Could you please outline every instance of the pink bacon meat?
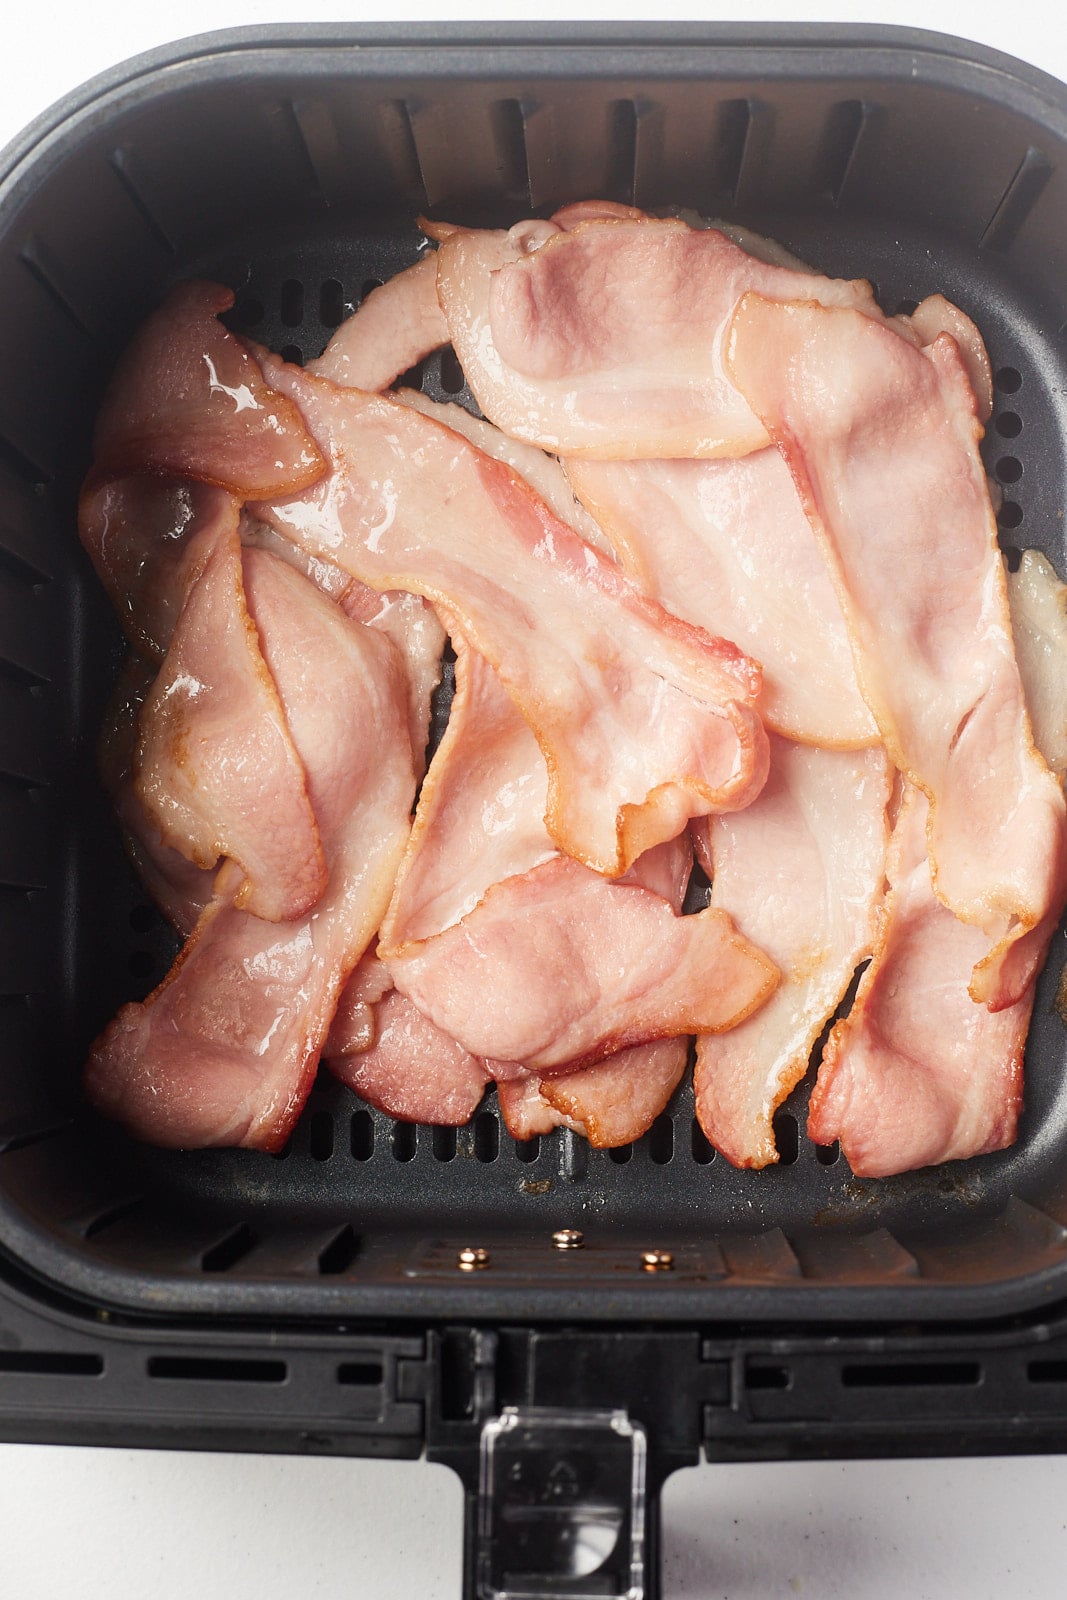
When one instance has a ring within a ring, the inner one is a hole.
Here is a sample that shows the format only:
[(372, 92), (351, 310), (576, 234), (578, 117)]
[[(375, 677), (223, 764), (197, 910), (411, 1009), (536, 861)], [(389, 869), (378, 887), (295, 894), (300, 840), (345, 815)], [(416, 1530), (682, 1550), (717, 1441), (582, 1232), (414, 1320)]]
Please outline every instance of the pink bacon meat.
[(223, 880), (166, 981), (143, 1003), (124, 1007), (93, 1047), (85, 1080), (90, 1099), (136, 1133), (156, 1143), (179, 1146), (240, 1144), (272, 1151), (284, 1143), (305, 1100), (342, 988), (380, 924), (408, 833), (415, 780), (408, 738), (407, 686), (394, 647), (387, 639), (350, 621), (300, 574), (265, 552), (249, 550), (244, 558), (248, 604), (305, 768), (329, 868), (328, 890), (316, 908), (302, 920), (272, 925), (236, 908)]
[(511, 469), (470, 445), (461, 435), (395, 401), (341, 388), (277, 361), (264, 360), (268, 380), (294, 398), (332, 466), (326, 481), (297, 498), (260, 507), (260, 513), (287, 537), (343, 566), (370, 587), (423, 593), (491, 664), (536, 735), (550, 769), (548, 827), (560, 848), (599, 872), (621, 874), (646, 849), (677, 834), (689, 816), (740, 807), (755, 797), (766, 775), (766, 737), (754, 703), (760, 684), (759, 669), (734, 647), (677, 620), (634, 588), (614, 566), (555, 517)]
[(1034, 747), (1011, 637), (1004, 578), (981, 460), (975, 402), (956, 343), (945, 334), (921, 351), (867, 316), (812, 304), (782, 305), (751, 294), (742, 301), (732, 324), (727, 365), (782, 449), (837, 587), (851, 636), (859, 683), (896, 766), (930, 798), (929, 837), (935, 892), (957, 916), (983, 930), (985, 948), (977, 948), (970, 995), (994, 1009), (1015, 1004), (1033, 979), (1067, 894), (1067, 834), (1063, 791)]

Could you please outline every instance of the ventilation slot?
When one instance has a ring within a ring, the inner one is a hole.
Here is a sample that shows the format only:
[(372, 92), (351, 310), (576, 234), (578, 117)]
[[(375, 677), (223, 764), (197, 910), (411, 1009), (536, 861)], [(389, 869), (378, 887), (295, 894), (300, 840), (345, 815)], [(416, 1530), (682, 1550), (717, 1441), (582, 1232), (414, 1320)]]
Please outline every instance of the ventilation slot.
[(1025, 154), (996, 208), (979, 241), (982, 247), (1003, 252), (1012, 246), (1029, 217), (1052, 173), (1051, 163), (1043, 152), (1031, 146)]
[(672, 1161), (674, 1153), (674, 1130), (672, 1118), (664, 1113), (656, 1118), (648, 1135), (648, 1148), (651, 1161), (657, 1165), (666, 1165)]
[(637, 152), (637, 107), (632, 99), (614, 101), (609, 107), (606, 191), (608, 198), (631, 205), (634, 199)]
[(740, 189), (746, 149), (753, 117), (751, 102), (746, 99), (737, 99), (724, 102), (719, 111), (719, 123), (714, 146), (715, 176), (715, 188), (736, 201)]
[(30, 274), (47, 295), (79, 332), (90, 339), (94, 337), (93, 331), (85, 318), (53, 274), (49, 272), (42, 260), (36, 244), (30, 243), (20, 251), (19, 258)]
[(995, 431), (1002, 437), (1008, 439), (1014, 439), (1021, 433), (1023, 424), (1017, 413), (1010, 411), (1005, 411), (995, 418), (994, 425)]
[(835, 208), (840, 203), (868, 116), (868, 111), (861, 100), (841, 101), (831, 108), (818, 160), (815, 185), (817, 192), (828, 196)]
[(243, 1224), (204, 1253), (201, 1262), (201, 1267), (204, 1272), (212, 1273), (229, 1271), (250, 1253), (257, 1243), (256, 1236), (247, 1224)]
[(346, 1225), (322, 1251), (318, 1258), (318, 1272), (324, 1276), (335, 1276), (345, 1273), (354, 1263), (359, 1253), (360, 1240), (350, 1225)]
[(414, 1124), (402, 1122), (394, 1122), (392, 1137), (392, 1153), (395, 1160), (402, 1162), (407, 1162), (413, 1159), (416, 1153), (417, 1137), (417, 1130)]
[(0, 1351), (0, 1374), (60, 1376), (87, 1376), (98, 1377), (104, 1373), (104, 1361), (100, 1355), (58, 1352)]
[(700, 1165), (706, 1165), (713, 1161), (716, 1153), (700, 1126), (699, 1122), (694, 1116), (691, 1128), (691, 1152), (693, 1160)]
[(494, 103), (491, 112), (493, 136), (499, 158), (503, 192), (521, 199), (526, 205), (530, 205), (530, 184), (526, 146), (525, 119), (522, 105), (517, 99), (507, 99)]
[(112, 1205), (93, 1218), (83, 1229), (83, 1237), (87, 1240), (92, 1239), (138, 1211), (143, 1206), (143, 1197), (137, 1196)]
[(304, 355), (301, 347), (290, 343), (282, 347), (279, 353), (283, 361), (296, 366), (302, 366), (304, 361)]
[(289, 328), (297, 328), (301, 326), (304, 316), (304, 287), (302, 281), (295, 279), (288, 279), (282, 284), (280, 292), (280, 313), (282, 323)]
[(293, 102), (286, 100), (274, 106), (268, 117), (268, 127), (278, 158), (279, 168), (283, 163), (289, 167), (294, 189), (301, 199), (319, 207), (327, 207), (329, 202), (322, 185), (299, 117)]
[(982, 1368), (978, 1362), (951, 1362), (902, 1363), (892, 1364), (850, 1364), (841, 1368), (841, 1382), (844, 1387), (932, 1387), (943, 1386), (962, 1387), (978, 1385), (982, 1380)]
[(345, 319), (346, 311), (342, 284), (337, 279), (328, 279), (320, 286), (319, 305), (319, 320), (325, 328), (335, 328)]
[(841, 1154), (839, 1141), (835, 1140), (830, 1145), (819, 1145), (815, 1146), (816, 1159), (822, 1166), (831, 1167), (838, 1162)]
[(432, 1153), (435, 1160), (444, 1163), (450, 1162), (455, 1158), (457, 1147), (457, 1131), (455, 1127), (447, 1126), (435, 1126), (432, 1131)]
[(745, 1386), (751, 1390), (786, 1390), (792, 1387), (792, 1372), (787, 1366), (779, 1364), (752, 1364), (746, 1367), (745, 1376)]
[[(42, 1127), (17, 1130), (0, 1133), (0, 1155), (6, 1155), (52, 1139), (66, 1132), (73, 1124), (73, 1119), (69, 1118), (60, 1122)], [(28, 1003), (28, 997), (5, 997), (5, 1002), (10, 999), (17, 1003), (23, 1002)]]
[(278, 1384), (287, 1381), (288, 1371), (285, 1361), (227, 1358), (153, 1356), (146, 1363), (149, 1378), (176, 1381)]
[(499, 1151), (499, 1125), (496, 1115), (491, 1112), (482, 1112), (475, 1118), (474, 1133), (474, 1153), (477, 1160), (485, 1165), (497, 1161)]
[(355, 1112), (351, 1117), (350, 1147), (353, 1158), (361, 1162), (370, 1160), (374, 1155), (375, 1132), (373, 1119), (369, 1111), (362, 1109)]
[(411, 110), (406, 102), (400, 99), (383, 104), (379, 109), (380, 128), (397, 178), (397, 187), (410, 191), (416, 207), (426, 204), (427, 190), (418, 155)]
[(360, 1362), (342, 1363), (337, 1370), (337, 1380), (340, 1385), (359, 1387), (379, 1387), (383, 1380), (383, 1367), (381, 1362)]
[(167, 254), (174, 256), (175, 248), (169, 236), (145, 198), (131, 173), (129, 151), (118, 147), (110, 153), (108, 163), (128, 198), (155, 240)]
[(608, 1150), (609, 1159), (616, 1165), (627, 1165), (633, 1157), (633, 1143), (627, 1143), (612, 1148)]
[(514, 1140), (516, 1158), (520, 1163), (531, 1164), (537, 1161), (540, 1151), (540, 1137), (536, 1135), (524, 1141)]
[(791, 1166), (797, 1162), (799, 1151), (799, 1132), (796, 1118), (791, 1112), (781, 1111), (773, 1118), (773, 1130), (781, 1166)]
[(1026, 1370), (1028, 1381), (1037, 1384), (1067, 1384), (1067, 1359), (1047, 1359), (1028, 1362)]
[(318, 1111), (311, 1117), (309, 1132), (309, 1153), (315, 1161), (326, 1161), (332, 1157), (334, 1149), (334, 1128), (332, 1116), (328, 1112)]
[(448, 346), (440, 355), (440, 380), (442, 389), (449, 395), (458, 395), (464, 390), (466, 380), (458, 358), (452, 346)]

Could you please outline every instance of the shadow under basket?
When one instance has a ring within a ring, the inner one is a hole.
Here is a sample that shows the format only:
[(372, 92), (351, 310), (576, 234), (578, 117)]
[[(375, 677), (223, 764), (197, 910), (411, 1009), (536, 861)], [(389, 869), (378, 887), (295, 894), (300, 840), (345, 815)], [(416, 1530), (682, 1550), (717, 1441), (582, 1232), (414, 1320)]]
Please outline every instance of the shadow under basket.
[[(155, 1330), (288, 1328), (395, 1331), (397, 1343), (337, 1392), (393, 1395), (375, 1426), (404, 1454), (422, 1446), (430, 1426), (395, 1423), (405, 1403), (428, 1404), (415, 1377), (388, 1384), (432, 1342), (461, 1399), (428, 1407), (442, 1427), (477, 1418), (477, 1351), (509, 1325), (672, 1327), (679, 1338), (772, 1326), (798, 1339), (858, 1328), (920, 1326), (948, 1339), (962, 1323), (1038, 1316), (1067, 1294), (1067, 1037), (1056, 1007), (1066, 943), (1058, 933), (1038, 993), (1026, 1062), (1026, 1106), (1016, 1146), (1000, 1154), (882, 1181), (856, 1181), (841, 1157), (806, 1140), (806, 1085), (778, 1113), (779, 1165), (758, 1173), (734, 1171), (699, 1134), (688, 1079), (649, 1133), (630, 1148), (598, 1153), (566, 1131), (519, 1145), (506, 1134), (492, 1092), (467, 1129), (397, 1125), (321, 1076), (288, 1147), (276, 1157), (241, 1151), (161, 1152), (138, 1145), (85, 1109), (78, 1084), (88, 1044), (120, 1004), (160, 981), (175, 940), (132, 876), (94, 773), (94, 742), (122, 648), (112, 615), (76, 539), (74, 509), (100, 396), (119, 351), (172, 283), (192, 275), (223, 280), (238, 294), (231, 323), (298, 362), (313, 357), (369, 288), (419, 256), (416, 216), (500, 226), (584, 197), (694, 209), (765, 232), (826, 274), (870, 277), (889, 313), (944, 291), (983, 331), (997, 377), (985, 458), (1004, 495), (998, 519), (1006, 549), (1040, 548), (1065, 571), (1063, 501), (1067, 447), (1067, 89), (978, 46), (894, 29), (638, 28), (493, 29), (276, 28), (210, 36), (126, 64), (71, 97), (15, 141), (0, 170), (0, 1004), (0, 1241), (6, 1295), (40, 1314)], [(436, 399), (471, 401), (450, 351), (407, 376)], [(793, 1393), (793, 1370), (763, 1362), (774, 1381), (732, 1375), (750, 1410)], [(443, 1328), (456, 1322), (473, 1338), (453, 1371)], [(325, 1432), (291, 1448), (360, 1448), (358, 1427), (342, 1444)], [(461, 1271), (457, 1252), (469, 1245), (489, 1252), (485, 1269)], [(557, 1229), (581, 1229), (583, 1249), (554, 1248)], [(650, 1270), (642, 1252), (668, 1252), (669, 1270)], [(206, 1360), (200, 1345), (169, 1361)], [(50, 1436), (39, 1415), (24, 1436)]]

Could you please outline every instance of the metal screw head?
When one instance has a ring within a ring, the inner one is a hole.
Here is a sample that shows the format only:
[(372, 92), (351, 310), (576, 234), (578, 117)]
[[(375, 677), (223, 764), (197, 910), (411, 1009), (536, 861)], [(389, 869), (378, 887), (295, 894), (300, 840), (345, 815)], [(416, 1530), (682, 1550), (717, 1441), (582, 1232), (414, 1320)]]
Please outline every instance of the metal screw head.
[(460, 1271), (469, 1272), (480, 1270), (488, 1267), (490, 1263), (490, 1255), (488, 1250), (482, 1247), (465, 1247), (458, 1252), (457, 1259), (457, 1266)]
[(572, 1229), (562, 1229), (552, 1233), (552, 1243), (555, 1249), (562, 1251), (578, 1250), (584, 1246), (584, 1235), (580, 1230)]
[(641, 1262), (643, 1270), (650, 1272), (668, 1271), (673, 1269), (674, 1263), (673, 1252), (657, 1249), (642, 1251)]

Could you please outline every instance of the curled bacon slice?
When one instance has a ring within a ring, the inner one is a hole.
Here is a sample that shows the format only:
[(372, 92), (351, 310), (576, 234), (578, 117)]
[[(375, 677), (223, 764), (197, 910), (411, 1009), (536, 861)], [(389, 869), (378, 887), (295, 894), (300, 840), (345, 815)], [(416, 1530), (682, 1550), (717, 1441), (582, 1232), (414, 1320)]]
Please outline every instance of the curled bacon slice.
[(239, 864), (245, 880), (234, 896), (234, 904), (270, 921), (292, 920), (310, 910), (326, 888), (327, 870), (319, 832), (308, 795), (305, 770), (292, 740), (275, 684), (266, 666), (245, 598), (240, 545), (235, 529), (221, 536), (188, 594), (162, 667), (141, 712), (135, 784), (145, 814), (164, 840), (199, 867), (210, 868), (223, 856)]
[(858, 1176), (881, 1177), (948, 1160), (963, 1159), (1002, 1148), (1013, 1142), (1022, 1099), (1023, 1057), (1034, 992), (1031, 984), (1014, 1003), (995, 1012), (972, 1001), (967, 990), (972, 968), (982, 953), (984, 934), (950, 914), (934, 895), (926, 849), (926, 800), (919, 790), (907, 788), (889, 850), (890, 891), (884, 905), (878, 942), (850, 1015), (832, 1029), (811, 1101), (807, 1132), (817, 1144), (838, 1140), (852, 1169)]
[(563, 212), (564, 229), (554, 223), (522, 222), (508, 233), (448, 230), (438, 253), (438, 292), (460, 362), (482, 411), (509, 434), (565, 455), (612, 459), (738, 455), (768, 444), (768, 432), (722, 368), (722, 337), (738, 298), (752, 288), (774, 298), (808, 297), (878, 313), (869, 285), (806, 275), (751, 257), (716, 229), (695, 230), (679, 219), (602, 216), (595, 207), (589, 219)]
[(271, 1150), (284, 1144), (305, 1100), (344, 983), (364, 952), (381, 921), (409, 829), (414, 777), (407, 735), (407, 684), (394, 648), (382, 635), (353, 623), (294, 569), (263, 551), (249, 550), (244, 559), (248, 601), (302, 761), (327, 857), (330, 883), (320, 904), (303, 919), (273, 925), (236, 908), (224, 877), (169, 976), (144, 1003), (125, 1006), (95, 1044), (87, 1067), (86, 1088), (94, 1103), (151, 1142), (175, 1146), (242, 1145)]
[(385, 390), (420, 360), (449, 341), (449, 330), (438, 300), (436, 257), (431, 253), (373, 290), (332, 336), (322, 356), (308, 363), (308, 370), (343, 385), (376, 392)]
[(667, 1104), (686, 1068), (688, 1040), (676, 1038), (654, 1041), (619, 1052), (596, 1065), (571, 1073), (560, 1073), (547, 1077), (525, 1076), (497, 1084), (498, 1101), (505, 1124), (514, 1138), (525, 1140), (563, 1125), (584, 1136), (594, 1148), (614, 1148), (631, 1142), (643, 1134)]
[(1010, 1006), (1027, 992), (1067, 894), (1067, 833), (1063, 792), (1033, 744), (1011, 638), (1004, 579), (978, 443), (981, 431), (966, 371), (954, 341), (944, 333), (920, 350), (886, 326), (850, 310), (812, 304), (780, 304), (748, 294), (732, 320), (727, 365), (782, 449), (832, 573), (849, 628), (860, 686), (895, 763), (930, 799), (930, 850), (936, 894), (957, 916), (983, 930), (985, 948), (976, 947), (971, 996), (995, 1008)]
[(757, 793), (766, 775), (766, 736), (753, 702), (760, 685), (759, 669), (736, 648), (674, 618), (644, 596), (608, 561), (559, 520), (509, 467), (479, 451), (457, 433), (397, 402), (331, 384), (275, 360), (264, 360), (269, 380), (295, 398), (332, 467), (327, 479), (303, 495), (259, 507), (260, 513), (290, 539), (337, 563), (375, 589), (404, 589), (425, 595), (496, 669), (509, 694), (535, 733), (549, 767), (548, 829), (561, 848), (599, 872), (621, 874), (644, 850), (680, 832), (689, 816), (743, 806)]
[(271, 389), (245, 346), (217, 318), (234, 304), (233, 292), (217, 284), (189, 280), (173, 289), (162, 307), (145, 321), (119, 362), (100, 409), (94, 440), (94, 472), (102, 478), (146, 471), (196, 479), (245, 498), (295, 492), (321, 478), (326, 466), (292, 402)]

